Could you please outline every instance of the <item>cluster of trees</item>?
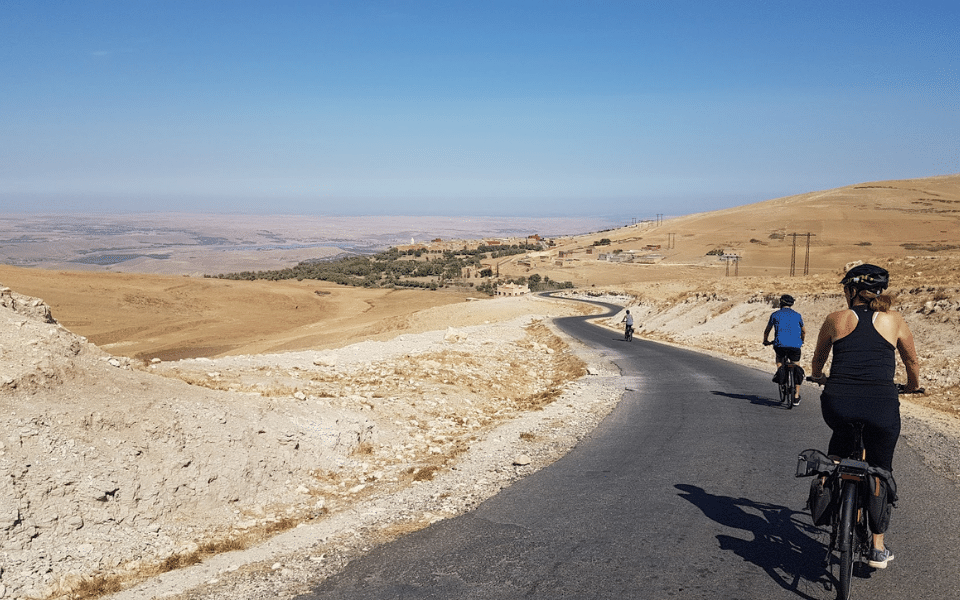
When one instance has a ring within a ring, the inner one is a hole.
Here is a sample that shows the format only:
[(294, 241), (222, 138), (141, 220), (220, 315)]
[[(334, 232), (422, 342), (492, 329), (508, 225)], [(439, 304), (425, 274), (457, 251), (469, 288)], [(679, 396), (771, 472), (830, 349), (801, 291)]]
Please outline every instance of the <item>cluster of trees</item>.
[[(522, 243), (524, 244), (502, 245), (481, 245), (474, 249), (469, 249), (465, 247), (455, 252), (448, 250), (443, 253), (446, 255), (453, 255), (467, 257), (474, 257), (478, 259), (487, 258), (497, 258), (510, 256), (527, 252), (542, 250), (539, 244)], [(391, 249), (381, 254), (388, 254), (395, 253), (396, 256), (413, 256), (418, 258), (425, 254), (431, 253), (423, 248), (411, 249), (402, 252), (395, 248)]]
[(435, 290), (449, 282), (460, 279), (466, 268), (473, 268), (485, 281), (476, 288), (493, 296), (497, 285), (504, 283), (518, 283), (530, 285), (532, 291), (574, 286), (569, 282), (561, 284), (535, 274), (518, 280), (492, 281), (494, 274), (491, 268), (483, 268), (481, 259), (494, 259), (540, 249), (540, 245), (528, 244), (481, 246), (475, 249), (448, 250), (438, 254), (421, 249), (402, 251), (394, 248), (369, 256), (351, 256), (332, 261), (316, 260), (299, 262), (296, 266), (279, 270), (255, 271), (221, 274), (215, 277), (236, 280), (282, 280), (287, 279), (328, 281), (343, 285), (370, 287), (409, 287), (431, 289)]
[(542, 276), (535, 273), (527, 277), (521, 277), (509, 279), (493, 281), (487, 281), (477, 286), (476, 290), (493, 295), (496, 293), (496, 287), (500, 285), (507, 284), (527, 285), (531, 292), (548, 291), (563, 289), (571, 289), (575, 286), (571, 281), (561, 282), (553, 281), (547, 276)]

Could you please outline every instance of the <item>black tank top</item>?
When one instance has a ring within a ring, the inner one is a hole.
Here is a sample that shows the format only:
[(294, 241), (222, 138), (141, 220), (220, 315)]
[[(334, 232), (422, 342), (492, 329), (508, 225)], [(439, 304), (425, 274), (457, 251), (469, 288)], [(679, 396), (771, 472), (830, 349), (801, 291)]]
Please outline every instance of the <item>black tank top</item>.
[(895, 355), (895, 347), (878, 333), (873, 324), (874, 313), (867, 306), (859, 305), (852, 308), (858, 317), (857, 327), (849, 334), (833, 343), (834, 355), (830, 370), (830, 380), (836, 379), (838, 383), (855, 382), (892, 383), (895, 375), (896, 362)]

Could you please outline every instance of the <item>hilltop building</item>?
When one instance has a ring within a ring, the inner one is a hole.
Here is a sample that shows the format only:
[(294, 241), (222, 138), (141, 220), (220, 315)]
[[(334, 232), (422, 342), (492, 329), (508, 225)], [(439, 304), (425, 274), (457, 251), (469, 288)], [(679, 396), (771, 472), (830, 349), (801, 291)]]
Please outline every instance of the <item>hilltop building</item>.
[(521, 296), (529, 293), (531, 289), (526, 285), (508, 284), (504, 284), (497, 287), (496, 294), (498, 296)]

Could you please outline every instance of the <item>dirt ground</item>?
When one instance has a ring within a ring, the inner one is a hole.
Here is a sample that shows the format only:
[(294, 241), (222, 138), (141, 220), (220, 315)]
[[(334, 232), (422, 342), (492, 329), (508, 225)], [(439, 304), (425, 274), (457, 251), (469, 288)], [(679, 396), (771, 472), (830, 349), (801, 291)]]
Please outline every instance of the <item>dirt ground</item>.
[[(380, 541), (468, 509), (514, 479), (556, 460), (611, 409), (624, 385), (601, 357), (552, 331), (549, 319), (586, 310), (572, 303), (530, 297), (477, 300), (456, 292), (346, 288), (319, 282), (240, 282), (186, 276), (57, 271), (0, 266), (0, 372), (0, 482), (0, 598), (88, 597), (115, 591), (119, 598), (288, 598)], [(864, 184), (742, 207), (558, 240), (550, 254), (500, 266), (509, 277), (534, 272), (581, 286), (576, 293), (618, 300), (638, 315), (638, 335), (715, 352), (766, 370), (770, 352), (759, 343), (773, 297), (794, 294), (811, 340), (827, 312), (843, 308), (837, 283), (846, 264), (859, 259), (889, 267), (901, 310), (916, 335), (926, 395), (904, 405), (906, 441), (922, 448), (931, 465), (960, 481), (956, 457), (960, 408), (960, 247), (960, 176)], [(599, 261), (599, 252), (656, 254), (648, 264)], [(719, 261), (720, 254), (739, 257), (737, 262)]]

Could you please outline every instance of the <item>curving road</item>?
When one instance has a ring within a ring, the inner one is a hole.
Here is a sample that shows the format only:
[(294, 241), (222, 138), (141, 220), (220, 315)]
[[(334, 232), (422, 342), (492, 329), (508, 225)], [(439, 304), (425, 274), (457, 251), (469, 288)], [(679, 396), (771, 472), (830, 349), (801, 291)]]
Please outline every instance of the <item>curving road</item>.
[[(637, 339), (628, 344), (610, 330), (591, 325), (586, 318), (558, 319), (559, 328), (591, 345), (606, 349), (623, 372), (626, 390), (619, 405), (590, 436), (558, 462), (512, 485), (468, 514), (441, 522), (376, 549), (299, 599), (440, 599), (577, 598), (708, 599), (835, 598), (821, 563), (825, 542), (803, 511), (809, 480), (793, 477), (798, 450), (826, 446), (829, 431), (821, 421), (816, 391), (805, 385), (802, 405), (789, 411), (780, 406), (769, 374), (690, 351)], [(888, 538), (898, 557), (887, 570), (861, 574), (854, 581), (854, 598), (960, 598), (960, 496), (956, 483), (944, 481), (924, 466), (913, 450), (901, 442), (895, 465), (902, 496)], [(621, 307), (606, 305), (613, 313)]]

